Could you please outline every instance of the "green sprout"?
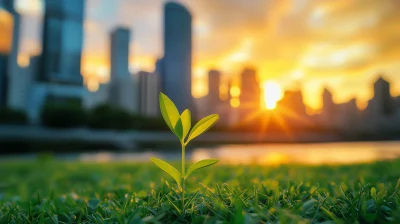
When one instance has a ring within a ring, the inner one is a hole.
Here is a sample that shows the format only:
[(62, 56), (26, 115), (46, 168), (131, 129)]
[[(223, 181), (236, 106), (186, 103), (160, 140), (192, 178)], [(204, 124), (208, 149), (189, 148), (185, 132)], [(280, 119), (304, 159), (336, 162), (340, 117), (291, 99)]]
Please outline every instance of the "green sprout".
[(170, 175), (181, 189), (182, 211), (184, 215), (185, 205), (184, 199), (185, 189), (185, 180), (195, 171), (212, 165), (218, 162), (218, 160), (212, 159), (201, 160), (189, 166), (189, 168), (185, 171), (185, 148), (189, 142), (206, 131), (219, 119), (219, 115), (213, 114), (203, 118), (191, 129), (191, 114), (188, 109), (184, 110), (181, 115), (173, 102), (164, 94), (160, 92), (159, 102), (160, 100), (160, 108), (163, 118), (170, 129), (178, 138), (181, 144), (182, 152), (182, 162), (181, 160), (182, 167), (180, 172), (174, 167), (161, 159), (150, 157), (151, 161), (161, 169)]

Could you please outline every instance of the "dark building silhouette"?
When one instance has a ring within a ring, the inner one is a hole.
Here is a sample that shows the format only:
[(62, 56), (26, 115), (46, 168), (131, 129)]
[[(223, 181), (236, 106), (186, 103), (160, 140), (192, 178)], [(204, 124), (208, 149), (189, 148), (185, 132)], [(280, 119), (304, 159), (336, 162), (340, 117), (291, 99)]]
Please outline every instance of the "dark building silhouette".
[(277, 102), (277, 108), (279, 108), (282, 112), (283, 114), (286, 110), (289, 113), (291, 113), (301, 117), (306, 115), (306, 107), (303, 101), (303, 98), (302, 93), (299, 89), (295, 91), (285, 91), (284, 96), (281, 100)]
[(322, 96), (322, 109), (324, 114), (329, 115), (333, 115), (335, 112), (335, 106), (336, 106), (334, 102), (333, 101), (333, 96), (329, 89), (325, 88), (324, 89)]
[(260, 110), (261, 104), (261, 89), (259, 83), (257, 79), (257, 75), (255, 70), (249, 68), (245, 68), (241, 75), (241, 86), (240, 103), (240, 107), (244, 109), (248, 109), (254, 111)]
[(207, 95), (208, 101), (208, 105), (210, 108), (220, 103), (220, 94), (219, 90), (221, 83), (221, 74), (219, 71), (215, 70), (210, 70), (208, 74), (208, 97)]
[(66, 1), (52, 0), (44, 0), (45, 8), (43, 30), (43, 44), (41, 64), (38, 76), (40, 81), (75, 85), (83, 85), (83, 80), (81, 74), (81, 58), (83, 42), (83, 30), (84, 12), (85, 0), (70, 0)]
[(2, 54), (0, 54), (0, 107), (6, 106), (7, 100), (8, 82), (7, 75), (7, 63), (8, 55)]
[(379, 112), (385, 115), (389, 115), (394, 113), (396, 109), (394, 100), (391, 95), (390, 90), (390, 83), (381, 76), (380, 76), (376, 82), (374, 84), (374, 95), (375, 103), (377, 104), (377, 108)]
[(163, 92), (176, 104), (177, 108), (181, 111), (187, 108), (194, 110), (194, 104), (191, 92), (192, 48), (192, 18), (190, 12), (183, 6), (178, 3), (170, 2), (165, 4), (164, 9), (164, 56), (162, 65), (161, 82)]
[(5, 17), (3, 13), (4, 22), (6, 27), (2, 27), (0, 31), (1, 35), (1, 44), (3, 45), (0, 53), (1, 55), (1, 61), (0, 82), (0, 104), (6, 105), (9, 107), (16, 108), (18, 103), (18, 95), (17, 88), (19, 84), (20, 76), (19, 67), (17, 63), (18, 52), (20, 23), (20, 15), (16, 11), (14, 7), (14, 0), (2, 0), (0, 3), (0, 8), (4, 12), (8, 13)]

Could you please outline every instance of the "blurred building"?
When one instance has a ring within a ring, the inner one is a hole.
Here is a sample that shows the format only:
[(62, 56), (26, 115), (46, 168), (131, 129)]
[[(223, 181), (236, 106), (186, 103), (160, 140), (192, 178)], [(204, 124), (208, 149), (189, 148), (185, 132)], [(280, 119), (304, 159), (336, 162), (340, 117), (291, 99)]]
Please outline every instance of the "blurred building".
[(368, 120), (368, 122), (364, 122), (364, 129), (373, 132), (378, 132), (382, 130), (388, 131), (395, 128), (400, 121), (396, 120), (398, 110), (396, 103), (390, 92), (390, 83), (381, 76), (375, 81), (374, 86), (374, 94), (373, 99), (369, 100), (368, 105), (363, 114), (365, 120)]
[(158, 74), (155, 72), (151, 73), (149, 72), (141, 71), (138, 73), (139, 85), (139, 110), (141, 115), (148, 117), (155, 117), (159, 115), (159, 100), (160, 84)]
[(58, 0), (45, 0), (45, 10), (43, 23), (42, 54), (40, 58), (40, 64), (37, 75), (37, 81), (31, 87), (28, 103), (28, 114), (33, 122), (38, 122), (41, 108), (46, 102), (69, 103), (81, 103), (87, 92), (86, 88), (83, 85), (83, 79), (81, 75), (81, 59), (83, 40), (83, 28), (85, 1), (81, 0), (60, 1)]
[(73, 85), (77, 85), (81, 86), (83, 83), (83, 79), (81, 75), (81, 58), (83, 42), (83, 30), (84, 12), (85, 0), (79, 0), (61, 1), (57, 0), (45, 0), (45, 9), (43, 29), (43, 43), (41, 67), (38, 76), (40, 81)]
[(86, 96), (84, 100), (84, 107), (88, 109), (91, 109), (103, 104), (107, 104), (110, 90), (109, 89), (109, 83), (105, 83), (107, 84), (100, 84), (98, 90), (94, 92), (89, 92)]
[(165, 87), (161, 86), (166, 83), (162, 82), (163, 79), (164, 81), (164, 73), (163, 60), (164, 62), (163, 58), (158, 58), (160, 59), (157, 59), (155, 66), (155, 73), (157, 73), (159, 79), (160, 85), (160, 91), (163, 92), (164, 92), (163, 88)]
[(1, 38), (2, 52), (3, 56), (7, 55), (6, 59), (5, 72), (5, 77), (3, 77), (3, 86), (6, 86), (3, 95), (5, 104), (9, 107), (16, 109), (23, 109), (17, 101), (20, 101), (18, 89), (20, 76), (20, 69), (17, 63), (19, 41), (20, 25), (20, 15), (16, 11), (14, 7), (14, 0), (2, 0), (0, 3), (0, 19), (2, 36)]
[(109, 95), (107, 100), (109, 104), (118, 107), (127, 111), (131, 113), (138, 113), (138, 86), (137, 77), (130, 74), (129, 69), (129, 59), (130, 37), (130, 31), (124, 28), (118, 28), (111, 33), (110, 48), (111, 76), (111, 80), (109, 84)]
[(338, 103), (335, 115), (336, 114), (334, 118), (332, 119), (336, 122), (331, 125), (337, 130), (339, 130), (343, 133), (349, 135), (357, 135), (361, 129), (360, 123), (361, 121), (360, 111), (358, 110), (355, 97), (354, 99), (352, 99), (345, 103), (339, 104)]
[(169, 2), (165, 4), (164, 11), (164, 47), (163, 70), (161, 78), (163, 92), (176, 104), (177, 108), (181, 111), (189, 107), (193, 113), (194, 105), (191, 90), (192, 52), (192, 18), (190, 12), (183, 6), (174, 2)]
[(276, 110), (280, 113), (281, 118), (285, 120), (286, 123), (292, 127), (296, 128), (310, 126), (312, 123), (310, 118), (306, 112), (306, 107), (303, 100), (303, 96), (301, 90), (289, 90), (284, 92), (283, 98), (277, 102)]
[(130, 77), (129, 66), (129, 53), (130, 39), (131, 37), (129, 29), (120, 27), (114, 30), (111, 34), (111, 41), (110, 39), (111, 46), (110, 50), (111, 54), (110, 58), (111, 68), (111, 81), (119, 79), (124, 79)]
[(329, 89), (325, 88), (324, 89), (322, 95), (322, 110), (320, 115), (319, 116), (320, 119), (317, 121), (321, 124), (320, 125), (328, 129), (333, 128), (334, 124), (336, 123), (338, 106), (333, 102), (333, 95)]
[(6, 106), (6, 98), (8, 89), (7, 76), (7, 61), (8, 55), (6, 55), (2, 54), (1, 56), (0, 54), (0, 107)]
[(259, 111), (261, 108), (261, 90), (259, 82), (257, 79), (256, 71), (252, 69), (247, 68), (242, 72), (241, 77), (241, 87), (240, 102), (240, 106), (241, 110), (250, 111), (254, 112), (255, 111)]
[(214, 108), (218, 106), (221, 102), (220, 95), (221, 75), (221, 73), (217, 70), (210, 70), (208, 74), (208, 93), (207, 98), (208, 104), (208, 108), (210, 111), (211, 113), (212, 108)]

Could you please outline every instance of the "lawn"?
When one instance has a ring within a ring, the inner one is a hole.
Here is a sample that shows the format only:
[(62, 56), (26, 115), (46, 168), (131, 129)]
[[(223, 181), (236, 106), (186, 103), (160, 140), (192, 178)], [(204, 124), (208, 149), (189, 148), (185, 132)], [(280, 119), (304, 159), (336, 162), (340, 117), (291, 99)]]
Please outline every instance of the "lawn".
[[(180, 192), (172, 178), (149, 162), (140, 164), (120, 163), (94, 163), (62, 162), (49, 159), (27, 162), (1, 162), (0, 167), (0, 223), (277, 223), (352, 223), (400, 223), (400, 197), (399, 193), (400, 160), (366, 164), (339, 166), (322, 166), (288, 165), (271, 167), (265, 166), (237, 166), (217, 165), (200, 170), (187, 179), (186, 210), (183, 214), (180, 205)], [(174, 164), (179, 168), (179, 163)]]

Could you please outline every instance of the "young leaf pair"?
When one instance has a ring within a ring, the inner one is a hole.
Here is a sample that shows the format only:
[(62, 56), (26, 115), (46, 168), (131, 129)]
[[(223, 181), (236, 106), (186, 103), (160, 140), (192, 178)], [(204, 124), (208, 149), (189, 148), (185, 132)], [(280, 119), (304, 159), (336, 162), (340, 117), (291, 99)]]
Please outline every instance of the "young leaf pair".
[[(193, 139), (197, 137), (209, 129), (219, 118), (218, 114), (213, 114), (206, 117), (202, 119), (195, 125), (190, 132), (191, 124), (191, 114), (188, 109), (184, 110), (182, 114), (179, 114), (178, 110), (174, 104), (167, 96), (160, 92), (160, 107), (162, 115), (166, 123), (172, 132), (177, 136), (181, 143), (186, 145)], [(189, 133), (189, 135), (186, 141), (184, 140)]]
[(178, 138), (181, 144), (182, 148), (182, 169), (180, 173), (176, 168), (164, 161), (160, 159), (152, 157), (151, 160), (154, 163), (161, 169), (170, 175), (177, 183), (180, 186), (185, 179), (196, 170), (212, 165), (218, 162), (218, 160), (210, 159), (200, 161), (195, 163), (190, 166), (186, 173), (185, 166), (185, 147), (189, 142), (203, 133), (209, 129), (219, 118), (218, 114), (213, 114), (206, 117), (202, 119), (191, 129), (191, 114), (188, 109), (184, 110), (180, 115), (178, 110), (172, 101), (164, 94), (160, 92), (160, 107), (161, 113), (166, 123), (170, 129)]

